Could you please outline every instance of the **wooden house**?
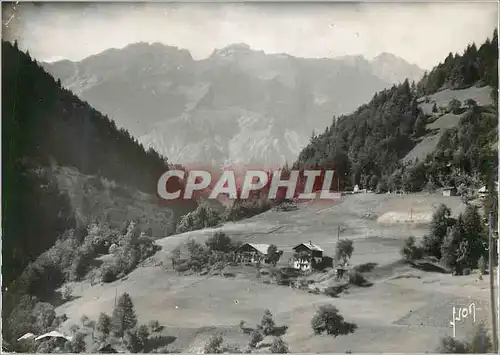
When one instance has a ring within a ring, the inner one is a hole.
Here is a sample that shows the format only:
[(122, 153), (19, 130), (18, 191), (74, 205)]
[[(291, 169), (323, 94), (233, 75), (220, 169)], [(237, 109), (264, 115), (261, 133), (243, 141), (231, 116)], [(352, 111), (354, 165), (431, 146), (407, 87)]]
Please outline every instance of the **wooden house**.
[(294, 247), (295, 254), (292, 260), (293, 267), (300, 270), (304, 271), (308, 271), (312, 270), (315, 264), (321, 264), (323, 260), (323, 249), (309, 241), (309, 243), (302, 243)]
[(235, 251), (236, 262), (249, 262), (251, 263), (264, 262), (266, 258), (269, 245), (265, 244), (245, 243), (237, 249)]

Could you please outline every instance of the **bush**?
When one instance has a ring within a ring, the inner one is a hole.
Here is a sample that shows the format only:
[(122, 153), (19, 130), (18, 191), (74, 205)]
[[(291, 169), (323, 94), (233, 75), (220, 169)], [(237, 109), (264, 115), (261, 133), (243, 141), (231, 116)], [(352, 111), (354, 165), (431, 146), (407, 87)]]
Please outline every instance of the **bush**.
[(384, 177), (378, 182), (376, 189), (376, 193), (380, 194), (382, 193), (386, 193), (388, 190), (387, 179), (388, 178)]
[(98, 339), (102, 342), (104, 342), (109, 336), (111, 332), (111, 317), (105, 313), (101, 312), (98, 319), (96, 327), (98, 332)]
[(129, 329), (124, 332), (123, 341), (124, 344), (127, 349), (128, 350), (132, 353), (140, 353), (144, 346), (142, 343), (138, 333), (136, 329)]
[(183, 216), (176, 229), (176, 233), (182, 233), (190, 231), (197, 230), (205, 228), (213, 227), (217, 225), (222, 221), (222, 217), (220, 213), (219, 213), (209, 206), (206, 202), (201, 202), (195, 210)]
[(271, 208), (271, 204), (268, 199), (260, 198), (258, 199), (250, 199), (242, 200), (238, 199), (234, 201), (233, 205), (226, 211), (224, 219), (228, 221), (237, 221), (245, 218), (249, 218), (264, 212)]
[(110, 253), (108, 254), (115, 254), (118, 250), (118, 248), (117, 244), (113, 243), (109, 248), (108, 252)]
[(232, 251), (233, 249), (233, 245), (232, 241), (230, 237), (226, 235), (226, 233), (218, 231), (206, 241), (206, 246), (210, 249), (208, 250), (226, 253)]
[(441, 261), (444, 266), (450, 269), (455, 272), (459, 268), (458, 256), (458, 252), (460, 247), (461, 237), (461, 231), (458, 225), (457, 225), (450, 228), (442, 244), (441, 249), (441, 255), (442, 253)]
[(337, 286), (329, 286), (324, 290), (324, 294), (331, 297), (336, 297), (343, 291), (343, 287)]
[(405, 243), (401, 251), (403, 258), (406, 262), (410, 262), (414, 260), (419, 259), (423, 256), (423, 250), (417, 246), (415, 241), (415, 237), (411, 236), (405, 240)]
[[(82, 332), (77, 332), (73, 337), (73, 339), (65, 346), (67, 351), (73, 353), (80, 353), (85, 352), (86, 348), (86, 345), (85, 340), (86, 334)], [(39, 352), (43, 352), (39, 349), (38, 350)]]
[(429, 235), (424, 236), (423, 244), (422, 247), (424, 252), (428, 255), (437, 257), (439, 260), (441, 257), (441, 246), (449, 228), (455, 223), (451, 217), (451, 211), (445, 204), (440, 204), (437, 209), (434, 213), (432, 219)]
[(349, 280), (349, 284), (357, 286), (366, 286), (368, 283), (364, 276), (359, 272), (352, 270), (348, 273)]
[(275, 338), (270, 348), (271, 353), (288, 353), (289, 351), (287, 344), (280, 338)]
[(282, 251), (278, 251), (278, 249), (275, 244), (270, 244), (267, 251), (267, 256), (269, 263), (270, 263), (275, 266), (278, 262), (282, 255)]
[(248, 344), (250, 348), (255, 348), (259, 342), (261, 342), (264, 338), (264, 337), (261, 331), (257, 330), (253, 330), (250, 336), (249, 344)]
[(468, 353), (467, 349), (467, 345), (463, 342), (456, 339), (450, 336), (446, 336), (440, 340), (440, 344), (438, 346), (436, 350), (437, 353), (453, 353), (457, 354), (460, 353)]
[(160, 324), (158, 320), (153, 320), (149, 322), (149, 328), (151, 331), (152, 332), (157, 332), (161, 331), (163, 327)]
[(224, 353), (233, 353), (231, 354), (243, 353), (243, 352), (238, 344), (224, 344), (222, 347), (221, 352)]
[(313, 330), (315, 334), (321, 334), (325, 332), (330, 335), (336, 336), (353, 332), (357, 327), (355, 324), (345, 322), (343, 317), (335, 306), (331, 305), (324, 305), (320, 306), (318, 310), (314, 316), (311, 321), (311, 325)]
[(104, 283), (110, 283), (116, 281), (118, 278), (118, 271), (113, 265), (105, 264), (101, 266), (101, 281)]
[(213, 335), (208, 341), (205, 345), (204, 349), (204, 353), (210, 354), (221, 353), (222, 351), (223, 337), (220, 335)]
[(493, 347), (491, 335), (488, 333), (484, 324), (480, 323), (476, 328), (474, 332), (471, 334), (470, 339), (467, 343), (467, 349), (469, 353), (493, 353)]
[(124, 333), (129, 330), (133, 329), (137, 324), (137, 318), (135, 312), (134, 306), (131, 298), (128, 293), (124, 293), (119, 297), (116, 305), (114, 309), (111, 321), (112, 325), (112, 329), (115, 336), (119, 337), (123, 337)]
[(448, 104), (447, 108), (449, 112), (451, 112), (454, 114), (458, 114), (460, 113), (460, 109), (462, 105), (462, 103), (458, 100), (454, 98), (448, 103)]
[(492, 353), (493, 351), (492, 339), (490, 334), (487, 331), (484, 324), (480, 323), (475, 329), (474, 332), (469, 335), (469, 341), (461, 341), (449, 336), (442, 338), (435, 352), (442, 353)]
[(197, 272), (201, 271), (203, 267), (209, 263), (211, 254), (210, 250), (206, 247), (202, 245), (191, 239), (187, 244), (188, 254), (188, 258), (187, 262), (189, 269)]
[(101, 266), (101, 281), (107, 283), (112, 282), (128, 274), (136, 268), (138, 264), (154, 254), (161, 248), (154, 243), (154, 239), (144, 236), (140, 236), (138, 229), (132, 222), (128, 228), (128, 232), (123, 238), (121, 245), (115, 250), (113, 261), (111, 264), (105, 264)]
[(343, 239), (337, 243), (336, 247), (336, 251), (335, 258), (337, 262), (342, 262), (345, 266), (352, 255), (352, 254), (354, 250), (353, 244), (353, 240)]

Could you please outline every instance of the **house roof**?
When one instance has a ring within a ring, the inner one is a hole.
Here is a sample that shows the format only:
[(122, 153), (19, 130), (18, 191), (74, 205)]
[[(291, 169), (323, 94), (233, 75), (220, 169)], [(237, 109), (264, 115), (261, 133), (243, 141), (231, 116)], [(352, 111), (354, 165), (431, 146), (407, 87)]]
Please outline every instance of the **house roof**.
[(99, 352), (114, 353), (118, 353), (118, 350), (110, 344), (106, 344), (106, 345), (101, 346), (98, 351)]
[[(488, 193), (488, 189), (487, 186), (484, 186), (479, 189), (478, 188), (478, 193)], [(495, 182), (494, 188), (496, 192), (497, 190), (498, 192), (498, 182)]]
[(442, 188), (444, 190), (452, 190), (456, 188), (452, 186), (447, 186)]
[(311, 243), (313, 242), (308, 242), (310, 243), (302, 243), (293, 248), (294, 250), (300, 246), (304, 246), (310, 250), (313, 251), (319, 251), (324, 252), (322, 251), (324, 250), (317, 245)]
[(260, 244), (250, 243), (246, 243), (236, 250), (239, 250), (245, 246), (248, 245), (253, 248), (257, 250), (259, 252), (263, 254), (267, 254), (268, 248), (269, 248), (269, 244)]
[(32, 333), (29, 332), (25, 334), (17, 339), (17, 341), (28, 339), (35, 337), (36, 335)]
[(67, 336), (57, 331), (52, 331), (47, 333), (46, 333), (39, 336), (35, 338), (35, 341), (37, 341), (44, 338), (50, 337), (59, 338), (63, 338), (69, 341), (73, 340), (71, 336)]

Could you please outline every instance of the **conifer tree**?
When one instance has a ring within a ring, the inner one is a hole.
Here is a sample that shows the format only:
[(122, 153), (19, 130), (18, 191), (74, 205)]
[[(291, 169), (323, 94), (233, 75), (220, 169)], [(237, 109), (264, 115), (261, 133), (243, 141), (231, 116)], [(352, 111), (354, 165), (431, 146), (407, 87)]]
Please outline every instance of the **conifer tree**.
[(105, 313), (101, 312), (99, 317), (98, 319), (97, 326), (97, 330), (99, 334), (99, 338), (101, 341), (105, 341), (109, 335), (111, 331), (111, 317)]
[(259, 326), (259, 330), (260, 328), (264, 334), (264, 335), (268, 335), (272, 334), (275, 328), (275, 322), (273, 318), (272, 313), (267, 309), (264, 314), (262, 318), (261, 322)]
[(112, 320), (112, 328), (115, 335), (119, 337), (123, 337), (126, 331), (134, 328), (137, 324), (137, 318), (135, 312), (134, 306), (131, 298), (128, 293), (123, 293), (119, 298), (115, 307), (113, 311)]

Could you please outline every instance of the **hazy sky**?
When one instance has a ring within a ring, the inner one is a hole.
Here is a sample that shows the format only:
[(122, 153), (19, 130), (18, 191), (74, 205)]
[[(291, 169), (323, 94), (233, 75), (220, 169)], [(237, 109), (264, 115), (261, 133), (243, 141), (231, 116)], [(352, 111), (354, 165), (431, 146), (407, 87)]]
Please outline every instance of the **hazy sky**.
[(450, 52), (461, 52), (469, 42), (481, 43), (491, 35), (498, 20), (498, 4), (494, 2), (456, 2), (452, 3), (411, 3), (291, 4), (265, 4), (261, 3), (231, 4), (164, 4), (90, 3), (42, 4), (18, 3), (12, 19), (12, 8), (3, 7), (3, 35), (7, 39), (17, 38), (21, 48), (30, 50), (31, 55), (39, 60), (48, 61), (65, 58), (77, 61), (111, 47), (120, 48), (130, 43), (142, 41), (162, 43), (188, 49), (197, 60), (210, 55), (215, 48), (223, 48), (229, 44), (243, 42), (249, 44), (252, 48), (270, 53), (283, 52), (302, 57), (327, 57), (358, 54), (371, 58), (382, 52), (393, 53), (426, 69), (430, 69)]

